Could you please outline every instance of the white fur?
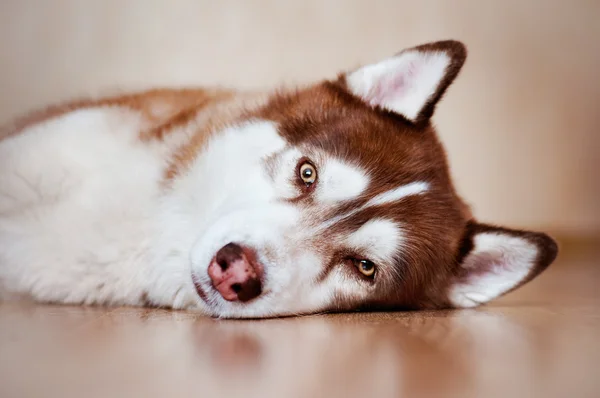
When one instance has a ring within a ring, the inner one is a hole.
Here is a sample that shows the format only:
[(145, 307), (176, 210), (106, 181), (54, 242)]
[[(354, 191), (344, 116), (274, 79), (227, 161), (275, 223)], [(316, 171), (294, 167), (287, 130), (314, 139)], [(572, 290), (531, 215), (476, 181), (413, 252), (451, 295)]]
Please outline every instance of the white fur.
[[(277, 132), (276, 124), (268, 122), (256, 122), (230, 128), (214, 136), (203, 153), (194, 163), (189, 172), (174, 182), (171, 195), (163, 202), (162, 215), (165, 227), (163, 241), (172, 241), (183, 234), (193, 237), (189, 255), (191, 272), (209, 296), (209, 313), (225, 317), (249, 317), (304, 312), (322, 308), (331, 301), (331, 293), (308, 289), (306, 282), (315, 278), (321, 270), (322, 259), (309, 247), (298, 244), (311, 236), (311, 231), (302, 227), (299, 208), (282, 200), (298, 195), (297, 186), (293, 180), (296, 176), (296, 164), (303, 154), (296, 148), (289, 148)], [(250, 304), (224, 301), (212, 287), (206, 271), (210, 260), (220, 248), (230, 242), (234, 242), (256, 248), (259, 259), (265, 268), (265, 281), (262, 294)], [(272, 171), (265, 169), (270, 159)]]
[(273, 181), (276, 196), (287, 199), (292, 199), (299, 196), (301, 193), (299, 190), (297, 185), (290, 182), (297, 178), (296, 171), (296, 167), (298, 162), (303, 156), (302, 152), (296, 148), (292, 147), (282, 152), (271, 160), (269, 166)]
[(376, 206), (396, 202), (408, 196), (421, 194), (425, 193), (429, 189), (429, 185), (427, 182), (417, 181), (390, 190), (382, 193), (376, 196), (369, 200), (365, 207)]
[(329, 203), (353, 199), (357, 198), (365, 190), (369, 183), (369, 178), (362, 170), (357, 167), (336, 159), (328, 159), (323, 166), (318, 171), (319, 184), (316, 192), (317, 200), (322, 203)]
[(534, 265), (538, 250), (536, 246), (524, 239), (500, 233), (480, 233), (474, 237), (474, 248), (465, 258), (462, 266), (468, 270), (474, 268), (483, 261), (487, 261), (486, 266), (490, 266), (490, 271), (482, 274), (475, 272), (472, 277), (468, 277), (466, 282), (453, 286), (449, 296), (453, 304), (460, 307), (473, 307), (495, 298), (514, 287), (526, 277)]
[[(283, 250), (286, 244), (281, 235), (281, 229), (295, 224), (298, 214), (295, 208), (284, 203), (274, 203), (276, 199), (287, 196), (291, 182), (282, 175), (289, 175), (289, 171), (284, 167), (274, 176), (274, 181), (264, 168), (265, 159), (285, 149), (286, 142), (278, 135), (276, 126), (272, 122), (257, 121), (229, 128), (214, 136), (186, 174), (175, 180), (170, 195), (163, 201), (161, 215), (164, 221), (163, 241), (174, 241), (184, 234), (190, 237), (184, 254), (191, 265), (190, 271), (209, 293), (212, 289), (207, 274), (207, 268), (211, 259), (220, 248), (230, 242), (234, 242), (262, 249), (266, 247)], [(258, 301), (253, 308), (237, 303), (229, 303), (212, 294), (212, 312), (219, 314), (239, 314), (243, 311), (259, 311), (264, 307)], [(261, 262), (272, 265), (273, 260), (261, 255)], [(288, 158), (281, 166), (292, 166), (288, 155), (280, 158)]]
[(394, 57), (375, 64), (365, 66), (347, 75), (348, 86), (353, 93), (362, 98), (372, 105), (377, 105), (384, 108), (402, 115), (411, 120), (415, 120), (429, 99), (435, 92), (446, 73), (447, 68), (450, 62), (450, 57), (444, 52), (437, 51), (433, 52), (423, 52), (414, 50), (404, 52)]
[[(30, 127), (19, 134), (0, 142), (0, 284), (11, 294), (28, 295), (38, 300), (68, 303), (141, 304), (148, 300), (156, 305), (190, 309), (225, 317), (265, 316), (312, 312), (328, 308), (336, 292), (351, 297), (362, 298), (370, 288), (340, 270), (334, 270), (323, 284), (314, 284), (327, 259), (311, 245), (305, 245), (316, 233), (314, 224), (301, 207), (284, 200), (298, 195), (296, 164), (305, 153), (301, 149), (289, 146), (271, 121), (251, 120), (215, 133), (189, 167), (165, 189), (160, 183), (172, 152), (192, 135), (194, 122), (170, 134), (175, 140), (144, 142), (137, 137), (145, 122), (138, 113), (118, 108), (94, 108), (78, 110)], [(217, 251), (230, 241), (253, 247), (265, 269), (264, 294), (249, 303), (227, 302), (213, 289), (207, 275), (208, 264)], [(369, 184), (369, 176), (359, 169), (312, 149), (320, 167), (316, 209), (362, 195)], [(349, 237), (331, 237), (332, 244), (349, 245), (378, 261), (388, 261), (401, 246), (402, 236), (399, 227), (386, 220), (373, 220)], [(210, 298), (205, 304), (196, 293), (192, 277), (200, 283)], [(385, 200), (396, 200), (420, 190), (405, 188)]]
[(101, 108), (76, 111), (34, 126), (21, 134), (0, 143), (0, 188), (2, 197), (0, 206), (0, 279), (15, 292), (28, 292), (37, 299), (66, 302), (106, 302), (138, 304), (141, 293), (153, 283), (148, 274), (148, 254), (151, 250), (151, 240), (154, 227), (152, 219), (157, 213), (158, 184), (164, 165), (153, 152), (142, 146), (136, 138), (140, 127), (140, 120), (135, 114), (115, 108)]
[(330, 295), (334, 292), (339, 295), (341, 295), (346, 299), (355, 300), (359, 301), (368, 297), (369, 293), (374, 290), (374, 285), (365, 283), (358, 278), (351, 276), (351, 273), (346, 269), (344, 269), (344, 265), (340, 264), (330, 273), (327, 279), (319, 288), (325, 294)]
[(402, 234), (400, 228), (395, 222), (384, 219), (371, 219), (364, 224), (349, 236), (346, 243), (349, 247), (361, 249), (362, 253), (368, 258), (378, 263), (388, 263), (392, 261), (398, 250), (401, 246), (402, 238)]

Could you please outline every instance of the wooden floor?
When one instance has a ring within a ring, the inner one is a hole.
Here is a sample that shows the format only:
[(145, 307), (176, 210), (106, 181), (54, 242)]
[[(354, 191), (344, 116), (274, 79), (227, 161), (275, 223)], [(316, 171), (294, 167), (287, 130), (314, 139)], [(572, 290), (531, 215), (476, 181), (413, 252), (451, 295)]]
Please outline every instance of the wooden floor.
[(600, 249), (592, 244), (563, 251), (558, 263), (531, 284), (491, 305), (474, 310), (447, 312), (347, 314), (258, 321), (218, 321), (186, 313), (155, 310), (80, 308), (0, 304), (0, 397), (246, 397), (447, 397), (600, 397)]

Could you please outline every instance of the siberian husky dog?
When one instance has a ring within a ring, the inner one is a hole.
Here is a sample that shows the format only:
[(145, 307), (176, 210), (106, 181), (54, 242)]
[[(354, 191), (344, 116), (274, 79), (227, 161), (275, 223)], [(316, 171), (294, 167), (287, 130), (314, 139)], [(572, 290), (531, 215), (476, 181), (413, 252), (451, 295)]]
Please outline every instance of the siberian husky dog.
[(223, 318), (257, 318), (331, 311), (457, 308), (478, 306), (510, 291), (533, 279), (555, 259), (558, 247), (548, 235), (479, 223), (453, 187), (445, 152), (430, 121), (437, 104), (458, 74), (467, 56), (464, 44), (454, 41), (442, 41), (409, 48), (387, 59), (299, 89), (256, 93), (219, 89), (159, 89), (108, 98), (71, 102), (30, 114), (3, 128), (0, 144), (0, 288), (2, 299), (28, 298), (41, 302), (90, 305), (149, 306), (191, 310)]

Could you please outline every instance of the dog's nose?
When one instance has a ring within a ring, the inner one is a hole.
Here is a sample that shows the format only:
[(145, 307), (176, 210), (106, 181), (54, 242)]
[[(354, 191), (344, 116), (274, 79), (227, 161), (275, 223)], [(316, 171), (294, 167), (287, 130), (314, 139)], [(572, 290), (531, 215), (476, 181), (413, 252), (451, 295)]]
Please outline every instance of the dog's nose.
[(262, 289), (262, 267), (258, 262), (255, 254), (252, 250), (234, 243), (229, 243), (220, 249), (208, 267), (208, 274), (212, 282), (213, 287), (218, 291), (225, 300), (246, 302), (260, 296)]

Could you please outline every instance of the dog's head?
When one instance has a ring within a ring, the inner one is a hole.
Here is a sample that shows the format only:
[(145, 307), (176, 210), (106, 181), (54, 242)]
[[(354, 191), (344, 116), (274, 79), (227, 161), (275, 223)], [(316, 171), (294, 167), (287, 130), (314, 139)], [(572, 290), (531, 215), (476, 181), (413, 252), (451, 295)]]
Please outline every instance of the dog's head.
[(317, 312), (363, 309), (412, 309), (474, 306), (489, 301), (531, 280), (554, 260), (557, 250), (555, 242), (545, 234), (507, 229), (478, 223), (453, 188), (445, 153), (430, 121), (439, 100), (458, 74), (466, 58), (466, 50), (460, 42), (444, 41), (408, 49), (389, 59), (341, 75), (337, 80), (323, 82), (295, 92), (274, 94), (265, 106), (248, 116), (247, 121), (220, 132), (207, 144), (193, 169), (202, 170), (203, 192), (196, 197), (211, 214), (191, 253), (192, 276), (200, 296), (214, 315), (226, 317), (259, 317)]

